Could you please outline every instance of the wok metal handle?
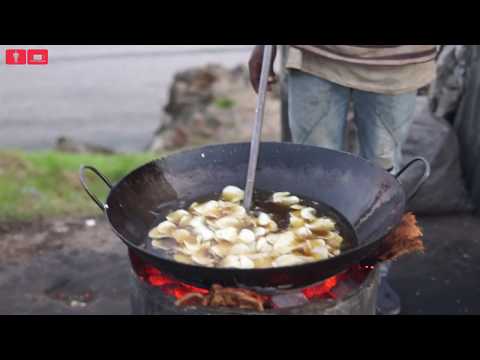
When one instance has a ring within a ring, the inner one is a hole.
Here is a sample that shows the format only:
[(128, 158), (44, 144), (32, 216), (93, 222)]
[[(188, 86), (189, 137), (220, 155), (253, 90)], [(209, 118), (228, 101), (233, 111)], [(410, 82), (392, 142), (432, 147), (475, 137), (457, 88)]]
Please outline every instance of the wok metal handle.
[(88, 170), (92, 171), (95, 174), (110, 188), (108, 189), (112, 189), (113, 186), (109, 180), (95, 168), (92, 166), (82, 165), (79, 172), (80, 182), (82, 186), (85, 191), (89, 196), (97, 205), (102, 211), (103, 213), (107, 208), (108, 210), (108, 205), (103, 203), (89, 190), (85, 180), (85, 171)]
[(398, 179), (400, 175), (406, 171), (412, 164), (419, 161), (423, 163), (425, 168), (423, 176), (420, 179), (410, 192), (410, 193), (411, 194), (407, 195), (407, 200), (409, 200), (414, 197), (420, 188), (426, 181), (429, 178), (431, 170), (429, 162), (424, 158), (422, 157), (418, 157), (414, 158), (409, 162), (396, 174), (394, 176)]

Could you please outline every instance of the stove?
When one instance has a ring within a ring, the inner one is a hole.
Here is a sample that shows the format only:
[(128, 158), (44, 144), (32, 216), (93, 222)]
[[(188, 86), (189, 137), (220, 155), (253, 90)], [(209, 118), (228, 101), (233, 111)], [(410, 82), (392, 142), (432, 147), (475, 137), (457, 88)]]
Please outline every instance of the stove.
[(130, 252), (129, 255), (131, 264), (130, 279), (131, 292), (130, 296), (132, 314), (137, 315), (371, 315), (375, 315), (377, 289), (379, 281), (379, 272), (377, 267), (371, 266), (352, 265), (348, 270), (304, 289), (263, 293), (257, 293), (256, 297), (262, 300), (262, 309), (235, 307), (206, 306), (201, 304), (179, 305), (181, 301), (191, 294), (199, 294), (192, 296), (200, 298), (209, 296), (213, 290), (200, 288), (175, 280)]

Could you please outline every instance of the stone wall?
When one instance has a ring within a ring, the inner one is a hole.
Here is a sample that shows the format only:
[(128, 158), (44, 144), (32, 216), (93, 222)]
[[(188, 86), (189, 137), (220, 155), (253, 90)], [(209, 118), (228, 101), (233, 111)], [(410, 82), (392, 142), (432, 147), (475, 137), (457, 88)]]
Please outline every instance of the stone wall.
[[(255, 115), (256, 95), (251, 86), (249, 80), (248, 69), (242, 65), (230, 70), (217, 65), (208, 65), (201, 67), (189, 69), (176, 75), (170, 88), (169, 101), (165, 107), (159, 126), (149, 147), (150, 151), (159, 152), (207, 144), (250, 141), (251, 132)], [(277, 84), (267, 98), (265, 109), (265, 116), (262, 137), (262, 141), (280, 141), (280, 101), (279, 88)]]

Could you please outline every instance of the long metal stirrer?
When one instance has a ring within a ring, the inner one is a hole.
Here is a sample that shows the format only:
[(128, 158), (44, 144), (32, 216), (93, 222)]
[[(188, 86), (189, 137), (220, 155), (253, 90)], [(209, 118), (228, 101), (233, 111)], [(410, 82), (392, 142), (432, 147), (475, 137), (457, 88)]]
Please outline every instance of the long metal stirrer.
[(251, 207), (253, 199), (253, 193), (258, 159), (264, 113), (264, 108), (266, 96), (271, 60), (273, 49), (273, 45), (265, 45), (263, 53), (262, 66), (255, 115), (255, 121), (251, 139), (249, 161), (245, 188), (244, 203), (243, 202), (245, 209), (249, 210)]

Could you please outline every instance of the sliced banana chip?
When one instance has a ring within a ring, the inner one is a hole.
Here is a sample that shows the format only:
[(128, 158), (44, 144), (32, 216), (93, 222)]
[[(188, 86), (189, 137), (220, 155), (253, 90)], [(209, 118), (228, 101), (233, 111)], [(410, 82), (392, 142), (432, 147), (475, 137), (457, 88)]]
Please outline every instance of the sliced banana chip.
[(277, 192), (273, 194), (272, 197), (273, 202), (278, 202), (282, 199), (289, 196), (290, 194), (290, 192)]
[(194, 234), (193, 234), (189, 231), (185, 229), (177, 229), (172, 232), (172, 236), (178, 243), (182, 244), (185, 242), (191, 242), (189, 243), (195, 242), (196, 238)]
[(191, 216), (189, 212), (185, 210), (181, 209), (173, 212), (172, 212), (166, 216), (167, 220), (173, 223), (178, 225), (180, 221), (181, 221), (183, 217), (187, 217), (191, 218)]
[(305, 238), (309, 237), (313, 234), (311, 230), (307, 227), (305, 226), (304, 226), (294, 229), (294, 232), (297, 237), (301, 238)]
[(220, 240), (224, 240), (230, 242), (234, 242), (237, 240), (238, 236), (238, 230), (234, 227), (229, 227), (215, 231), (215, 237)]
[(152, 247), (160, 249), (167, 251), (174, 250), (176, 247), (176, 240), (168, 237), (167, 238), (159, 239), (154, 239), (152, 242)]
[(254, 233), (256, 237), (261, 237), (267, 234), (268, 232), (268, 230), (262, 227), (257, 227), (254, 229)]
[(300, 199), (296, 196), (290, 196), (290, 192), (278, 192), (273, 194), (272, 199), (273, 202), (279, 204), (287, 206), (291, 206), (300, 202)]
[(216, 220), (213, 224), (215, 228), (220, 229), (228, 227), (236, 227), (240, 226), (241, 222), (237, 217), (231, 216), (226, 216)]
[(189, 264), (191, 264), (194, 262), (191, 260), (191, 256), (186, 255), (181, 253), (176, 253), (174, 256), (174, 260), (178, 262)]
[(290, 208), (296, 210), (300, 210), (304, 208), (305, 207), (299, 204), (293, 204), (295, 205), (291, 205)]
[(320, 218), (318, 218), (311, 223), (307, 225), (308, 228), (315, 232), (320, 232), (324, 231), (326, 232), (334, 230), (335, 226), (335, 223), (331, 219), (324, 217)]
[(228, 255), (221, 263), (222, 268), (223, 267), (228, 267), (244, 269), (251, 269), (255, 267), (255, 265), (253, 261), (246, 256), (242, 255)]
[(327, 248), (326, 246), (323, 246), (319, 247), (313, 248), (311, 252), (314, 257), (319, 260), (327, 259), (329, 257), (329, 253)]
[(300, 264), (305, 262), (305, 258), (297, 255), (291, 254), (286, 254), (278, 257), (272, 262), (272, 266), (275, 267), (290, 266)]
[(222, 192), (222, 199), (226, 201), (233, 202), (238, 202), (244, 199), (244, 191), (236, 186), (231, 186), (231, 185), (225, 187)]
[(201, 241), (208, 241), (213, 239), (214, 237), (214, 232), (210, 230), (207, 226), (199, 226), (194, 228), (194, 233), (198, 236), (197, 238)]
[(258, 224), (262, 226), (266, 226), (269, 225), (272, 220), (271, 219), (269, 215), (263, 212), (262, 212), (258, 215), (257, 220)]
[(267, 235), (267, 241), (268, 241), (270, 237), (270, 242), (273, 242), (275, 249), (275, 246), (292, 246), (295, 240), (295, 236), (293, 231), (287, 231), (282, 233)]
[(329, 232), (327, 236), (325, 238), (327, 243), (332, 247), (338, 249), (340, 248), (343, 242), (343, 239), (338, 233), (334, 232)]
[[(324, 216), (318, 216), (315, 208), (303, 205), (302, 200), (288, 192), (275, 192), (270, 200), (287, 208), (289, 212), (288, 224), (284, 224), (277, 215), (264, 210), (254, 213), (248, 213), (240, 203), (244, 196), (244, 191), (236, 186), (228, 186), (223, 189), (219, 200), (192, 203), (187, 209), (180, 209), (170, 212), (165, 220), (149, 231), (152, 247), (172, 254), (175, 261), (201, 266), (246, 269), (288, 266), (327, 259), (340, 254), (343, 238), (337, 231), (333, 220)], [(274, 219), (279, 219), (278, 225)], [(283, 228), (278, 227), (281, 223)]]
[(312, 247), (322, 247), (326, 246), (326, 243), (324, 239), (320, 238), (313, 238), (315, 239), (311, 239), (310, 243), (312, 244)]
[(273, 246), (269, 243), (267, 241), (265, 237), (262, 237), (257, 240), (255, 248), (256, 251), (262, 253), (271, 253), (273, 249)]
[(223, 258), (229, 254), (232, 247), (232, 243), (225, 241), (220, 241), (213, 245), (210, 249), (210, 253), (219, 258)]
[(205, 257), (202, 253), (198, 254), (199, 253), (192, 255), (191, 259), (192, 259), (193, 262), (199, 265), (206, 266), (212, 267), (214, 264), (215, 263), (213, 258), (206, 256)]
[(169, 221), (164, 221), (150, 231), (148, 235), (152, 238), (161, 238), (166, 236), (170, 236), (172, 232), (176, 229), (176, 225), (173, 223)]
[(189, 214), (184, 216), (179, 220), (178, 225), (180, 227), (184, 227), (189, 226), (192, 219), (193, 218), (191, 214)]
[(239, 234), (238, 237), (239, 240), (244, 243), (248, 244), (254, 242), (255, 242), (255, 234), (252, 230), (248, 229), (242, 229)]
[(314, 208), (310, 207), (307, 207), (300, 210), (300, 214), (302, 218), (308, 221), (312, 221), (316, 219), (316, 211)]
[(217, 201), (211, 200), (203, 204), (195, 206), (193, 209), (195, 213), (201, 216), (212, 218), (219, 218), (222, 214), (222, 210)]
[(185, 242), (183, 248), (185, 251), (184, 253), (191, 255), (194, 253), (195, 253), (201, 249), (201, 244), (199, 243), (193, 243)]
[(295, 228), (299, 228), (303, 226), (304, 226), (305, 222), (303, 218), (294, 215), (290, 215), (289, 224), (291, 227)]
[(241, 243), (237, 243), (233, 245), (230, 250), (229, 253), (233, 255), (241, 255), (250, 253), (250, 248), (248, 245)]
[(274, 232), (278, 231), (278, 226), (273, 220), (269, 222), (266, 227), (269, 232)]
[(193, 228), (205, 226), (205, 220), (203, 217), (199, 216), (193, 216), (189, 223), (189, 226), (193, 227)]
[(231, 215), (240, 219), (244, 218), (246, 215), (247, 217), (247, 213), (244, 207), (236, 204), (233, 204), (229, 209)]

